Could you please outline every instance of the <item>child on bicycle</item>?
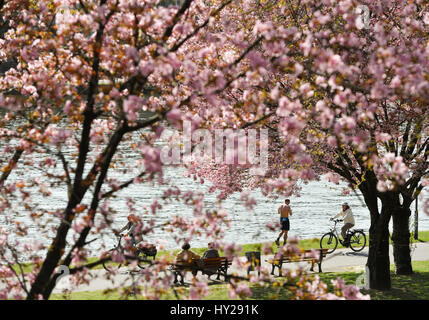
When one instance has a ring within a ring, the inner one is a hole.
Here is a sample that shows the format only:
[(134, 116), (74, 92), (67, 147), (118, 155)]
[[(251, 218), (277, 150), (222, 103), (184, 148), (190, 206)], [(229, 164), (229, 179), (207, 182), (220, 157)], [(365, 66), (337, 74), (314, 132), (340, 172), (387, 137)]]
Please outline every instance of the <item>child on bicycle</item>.
[(342, 204), (342, 211), (332, 218), (330, 219), (332, 220), (340, 217), (341, 218), (343, 219), (344, 224), (341, 230), (341, 233), (344, 240), (344, 244), (347, 246), (349, 240), (347, 237), (347, 231), (355, 225), (355, 222), (353, 214), (351, 209), (348, 203), (346, 202)]

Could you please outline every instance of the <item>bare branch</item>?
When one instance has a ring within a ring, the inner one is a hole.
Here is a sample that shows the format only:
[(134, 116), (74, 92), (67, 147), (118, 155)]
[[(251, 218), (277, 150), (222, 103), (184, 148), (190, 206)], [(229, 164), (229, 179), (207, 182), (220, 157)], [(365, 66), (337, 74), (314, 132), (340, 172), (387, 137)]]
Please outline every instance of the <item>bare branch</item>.
[(168, 26), (163, 35), (162, 38), (165, 41), (167, 41), (171, 34), (175, 26), (179, 21), (181, 17), (189, 8), (193, 0), (186, 0), (178, 11), (174, 17), (171, 25), (169, 26)]
[(0, 186), (4, 184), (4, 183), (7, 179), (15, 166), (19, 160), (23, 152), (23, 149), (19, 148), (17, 148), (14, 154), (10, 160), (6, 168), (3, 172), (0, 178)]
[(210, 20), (210, 18), (218, 14), (225, 7), (233, 1), (229, 0), (225, 2), (218, 8), (211, 13), (209, 18), (205, 20), (205, 22), (199, 26), (191, 33), (172, 47), (169, 51), (174, 52), (178, 50), (184, 43), (194, 36), (202, 29), (207, 26)]

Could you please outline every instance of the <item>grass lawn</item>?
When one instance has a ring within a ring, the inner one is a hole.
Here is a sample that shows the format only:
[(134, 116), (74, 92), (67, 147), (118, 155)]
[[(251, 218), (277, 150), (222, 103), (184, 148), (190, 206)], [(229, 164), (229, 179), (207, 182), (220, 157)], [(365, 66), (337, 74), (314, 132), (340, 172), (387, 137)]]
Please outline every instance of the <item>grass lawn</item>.
[[(388, 291), (362, 290), (362, 293), (370, 295), (372, 300), (429, 300), (429, 260), (425, 261), (412, 261), (414, 275), (404, 276), (395, 275), (392, 264), (391, 271), (392, 290)], [(253, 294), (250, 300), (275, 300), (291, 299), (292, 293), (284, 288), (276, 287), (263, 288), (255, 285), (250, 285)], [(103, 293), (103, 291), (94, 291), (92, 292), (78, 292), (70, 294), (69, 299), (76, 300), (116, 300), (120, 298), (119, 292), (115, 292)], [(356, 284), (356, 279), (364, 273), (362, 272), (349, 272), (331, 273), (317, 273), (321, 280), (328, 285), (329, 290), (332, 290), (331, 280), (335, 280), (339, 277), (343, 279), (347, 284)], [(226, 284), (217, 284), (215, 285), (210, 285), (210, 295), (204, 299), (211, 300), (229, 300)], [(171, 289), (164, 297), (166, 299), (176, 299)], [(61, 294), (52, 294), (51, 300), (59, 300), (64, 299)], [(180, 287), (176, 289), (180, 292), (187, 293), (188, 287)], [(136, 297), (130, 296), (129, 299), (136, 299)]]
[[(394, 274), (394, 268), (392, 264), (391, 269), (391, 285), (392, 289), (388, 291), (366, 290), (361, 290), (362, 293), (370, 295), (372, 300), (429, 300), (429, 260), (427, 261), (413, 261), (412, 263), (414, 274), (407, 276)], [(337, 277), (341, 277), (348, 284), (355, 284), (356, 280), (363, 272), (359, 273), (351, 272), (344, 272), (342, 273), (320, 273), (320, 279), (331, 287), (332, 287), (330, 280), (336, 279)]]

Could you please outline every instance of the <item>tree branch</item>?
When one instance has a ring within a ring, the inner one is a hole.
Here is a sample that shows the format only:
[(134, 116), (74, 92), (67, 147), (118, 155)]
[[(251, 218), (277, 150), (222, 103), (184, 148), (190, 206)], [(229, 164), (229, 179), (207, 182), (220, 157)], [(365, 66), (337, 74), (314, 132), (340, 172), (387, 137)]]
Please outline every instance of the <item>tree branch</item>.
[(185, 0), (185, 1), (174, 17), (171, 25), (168, 26), (163, 35), (162, 38), (165, 41), (167, 41), (169, 37), (170, 37), (175, 26), (178, 22), (183, 14), (188, 10), (191, 4), (194, 0)]
[(198, 26), (195, 30), (183, 39), (177, 43), (168, 51), (173, 52), (174, 52), (178, 50), (184, 43), (194, 36), (202, 29), (206, 26), (207, 26), (210, 20), (210, 18), (218, 14), (225, 7), (233, 1), (231, 0), (227, 0), (229, 1), (224, 2), (220, 7), (211, 13), (209, 18), (205, 20), (205, 21), (202, 25)]

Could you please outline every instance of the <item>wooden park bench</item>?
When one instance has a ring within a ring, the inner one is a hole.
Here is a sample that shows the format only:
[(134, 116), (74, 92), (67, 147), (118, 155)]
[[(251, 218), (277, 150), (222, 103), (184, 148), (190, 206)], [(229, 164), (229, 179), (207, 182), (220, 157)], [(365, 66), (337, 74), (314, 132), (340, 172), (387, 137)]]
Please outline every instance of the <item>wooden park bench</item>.
[(274, 275), (274, 271), (276, 267), (279, 269), (279, 276), (282, 276), (282, 265), (285, 263), (297, 262), (306, 261), (311, 262), (311, 266), (310, 271), (313, 271), (314, 264), (317, 263), (319, 268), (319, 272), (323, 272), (321, 267), (323, 259), (327, 254), (328, 249), (315, 249), (315, 251), (319, 251), (319, 257), (312, 257), (311, 254), (312, 250), (302, 250), (300, 256), (287, 256), (278, 258), (274, 257), (265, 261), (272, 264), (272, 270), (271, 274)]
[(225, 257), (218, 257), (216, 258), (197, 259), (193, 259), (188, 263), (176, 263), (170, 265), (170, 269), (174, 274), (175, 277), (174, 282), (175, 284), (179, 282), (178, 278), (181, 277), (180, 283), (183, 285), (184, 283), (184, 276), (187, 271), (191, 272), (196, 275), (200, 270), (204, 274), (208, 275), (209, 277), (214, 274), (217, 274), (217, 280), (219, 280), (221, 275), (226, 279), (227, 275), (228, 269), (232, 262)]

